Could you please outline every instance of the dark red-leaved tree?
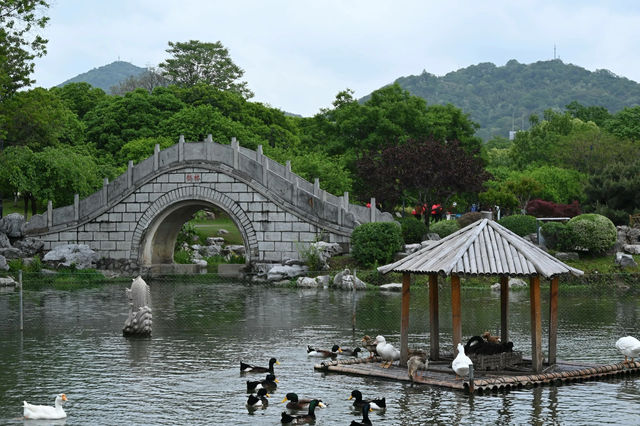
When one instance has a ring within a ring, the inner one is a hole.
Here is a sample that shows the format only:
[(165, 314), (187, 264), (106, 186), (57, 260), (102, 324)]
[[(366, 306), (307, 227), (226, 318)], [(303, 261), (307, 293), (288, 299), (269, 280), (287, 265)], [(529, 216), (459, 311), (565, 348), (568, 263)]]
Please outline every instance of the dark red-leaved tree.
[(387, 146), (382, 149), (363, 153), (357, 163), (357, 173), (360, 184), (358, 189), (363, 199), (373, 196), (387, 208), (399, 203), (404, 194), (411, 194), (417, 198), (421, 204), (431, 205), (436, 204), (448, 205), (448, 198), (455, 194), (483, 191), (482, 185), (491, 176), (485, 171), (482, 159), (463, 149), (458, 141), (438, 141), (431, 139), (413, 139)]

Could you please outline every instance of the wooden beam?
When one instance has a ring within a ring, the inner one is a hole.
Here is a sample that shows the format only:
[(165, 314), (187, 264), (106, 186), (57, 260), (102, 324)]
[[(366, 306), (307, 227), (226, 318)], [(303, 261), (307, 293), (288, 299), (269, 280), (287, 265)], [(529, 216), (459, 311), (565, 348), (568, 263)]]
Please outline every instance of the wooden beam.
[(531, 321), (531, 340), (532, 348), (531, 352), (532, 358), (532, 368), (534, 372), (538, 373), (542, 371), (542, 365), (543, 361), (542, 356), (542, 335), (541, 318), (540, 295), (540, 281), (539, 276), (532, 276), (530, 279), (530, 299)]
[(403, 273), (402, 288), (401, 315), (401, 339), (400, 344), (401, 348), (400, 355), (400, 366), (407, 366), (408, 354), (408, 336), (409, 330), (410, 298), (410, 286), (411, 276), (409, 272)]
[(549, 334), (548, 351), (549, 365), (552, 365), (556, 363), (557, 342), (558, 320), (558, 277), (552, 277), (550, 285), (550, 295), (549, 318)]
[(461, 310), (461, 300), (460, 277), (457, 275), (451, 275), (451, 291), (452, 315), (453, 337), (453, 341), (454, 355), (457, 355), (457, 346), (462, 340)]
[(438, 310), (439, 306), (438, 299), (438, 278), (437, 274), (429, 274), (429, 298), (430, 332), (430, 356), (431, 360), (439, 360), (439, 317)]
[(509, 303), (508, 305), (509, 297), (509, 284), (508, 286), (509, 277), (505, 275), (500, 276), (501, 302), (501, 341), (505, 343), (509, 342), (508, 337), (508, 329)]

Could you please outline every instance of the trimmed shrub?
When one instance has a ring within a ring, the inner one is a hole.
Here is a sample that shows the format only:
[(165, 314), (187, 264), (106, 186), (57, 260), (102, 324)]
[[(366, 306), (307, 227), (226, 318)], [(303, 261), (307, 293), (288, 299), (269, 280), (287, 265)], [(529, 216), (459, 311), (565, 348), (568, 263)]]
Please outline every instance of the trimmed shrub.
[(455, 232), (460, 229), (459, 225), (457, 220), (442, 220), (435, 223), (430, 226), (429, 231), (438, 234), (442, 238), (443, 238)]
[(528, 215), (510, 215), (502, 218), (498, 223), (516, 234), (522, 237), (537, 232), (536, 219), (535, 217)]
[(464, 214), (459, 218), (457, 220), (460, 229), (465, 227), (477, 221), (482, 219), (482, 214), (479, 212), (469, 212)]
[(363, 266), (372, 266), (378, 264), (383, 264), (390, 263), (395, 253), (401, 250), (403, 246), (401, 227), (397, 222), (377, 222), (375, 223), (367, 223), (360, 225), (353, 230), (351, 237), (351, 253), (354, 259)]
[(402, 236), (405, 244), (419, 243), (423, 241), (425, 235), (427, 234), (428, 230), (426, 225), (423, 221), (419, 220), (412, 216), (398, 220), (401, 226)]
[(571, 218), (580, 214), (580, 206), (577, 200), (570, 204), (561, 204), (539, 199), (534, 199), (527, 204), (526, 209), (527, 214), (537, 217), (567, 217)]
[(568, 251), (573, 250), (575, 246), (575, 239), (571, 230), (567, 226), (566, 224), (558, 222), (546, 222), (541, 226), (540, 230), (543, 237), (544, 237), (546, 246), (550, 249)]
[(567, 227), (573, 235), (576, 249), (585, 250), (594, 253), (604, 253), (614, 245), (617, 239), (617, 231), (615, 226), (611, 220), (604, 216), (597, 214), (583, 214), (573, 218), (567, 223)]

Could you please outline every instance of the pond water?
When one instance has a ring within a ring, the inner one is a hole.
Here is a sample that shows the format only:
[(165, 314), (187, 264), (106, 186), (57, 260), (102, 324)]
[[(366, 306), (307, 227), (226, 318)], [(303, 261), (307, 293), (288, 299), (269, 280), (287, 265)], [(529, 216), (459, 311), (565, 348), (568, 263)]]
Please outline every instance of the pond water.
[[(385, 380), (316, 372), (312, 366), (319, 361), (306, 357), (306, 345), (356, 347), (362, 336), (383, 334), (392, 344), (399, 344), (400, 295), (369, 291), (356, 294), (331, 290), (279, 288), (234, 284), (152, 282), (153, 336), (147, 340), (122, 338), (122, 327), (129, 311), (123, 285), (114, 285), (74, 291), (36, 290), (24, 294), (24, 331), (19, 332), (18, 293), (0, 292), (0, 424), (22, 424), (22, 401), (52, 406), (56, 393), (65, 392), (70, 400), (65, 404), (68, 419), (56, 422), (24, 422), (30, 424), (66, 424), (71, 425), (280, 424), (281, 402), (286, 392), (295, 392), (301, 397), (320, 397), (329, 407), (317, 411), (317, 425), (344, 425), (362, 417), (351, 410), (350, 392), (358, 388), (366, 398), (386, 397), (388, 409), (383, 413), (371, 413), (373, 425), (464, 424), (640, 424), (640, 376), (472, 396), (440, 388), (404, 384)], [(561, 290), (559, 318), (558, 357), (562, 359), (608, 363), (622, 360), (613, 345), (620, 335), (640, 334), (640, 304), (638, 296)], [(489, 290), (463, 289), (463, 335), (465, 339), (486, 329), (495, 332), (499, 326), (499, 294)], [(268, 408), (251, 413), (245, 408), (246, 382), (263, 376), (239, 374), (240, 360), (266, 366), (270, 357), (279, 359), (275, 369), (280, 385), (271, 395)], [(510, 293), (511, 336), (516, 348), (530, 354), (528, 291)], [(412, 289), (410, 347), (428, 348), (428, 292), (419, 288)], [(451, 350), (451, 315), (446, 285), (440, 295), (441, 350)]]

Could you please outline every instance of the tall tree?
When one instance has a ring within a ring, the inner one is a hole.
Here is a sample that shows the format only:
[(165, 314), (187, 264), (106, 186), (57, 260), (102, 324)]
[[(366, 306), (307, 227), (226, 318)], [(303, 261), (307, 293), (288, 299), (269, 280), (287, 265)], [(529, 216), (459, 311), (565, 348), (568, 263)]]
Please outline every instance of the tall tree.
[(220, 41), (213, 43), (208, 43), (195, 40), (191, 40), (187, 42), (169, 42), (170, 49), (165, 50), (173, 57), (158, 65), (163, 71), (163, 75), (172, 82), (180, 86), (190, 87), (200, 83), (208, 84), (225, 91), (232, 91), (240, 94), (247, 99), (254, 95), (248, 88), (246, 82), (238, 81), (245, 72), (231, 60), (228, 49), (223, 46)]
[(165, 87), (169, 85), (170, 81), (163, 75), (161, 71), (153, 67), (149, 67), (147, 70), (136, 76), (131, 76), (110, 89), (111, 93), (118, 95), (123, 95), (136, 89), (141, 88), (146, 90), (150, 93), (157, 87)]
[(44, 0), (0, 0), (0, 102), (23, 87), (28, 86), (34, 82), (30, 77), (34, 69), (33, 59), (42, 56), (46, 53), (46, 46), (47, 40), (35, 33), (38, 28), (44, 28), (49, 18), (43, 15), (44, 10), (50, 5)]

